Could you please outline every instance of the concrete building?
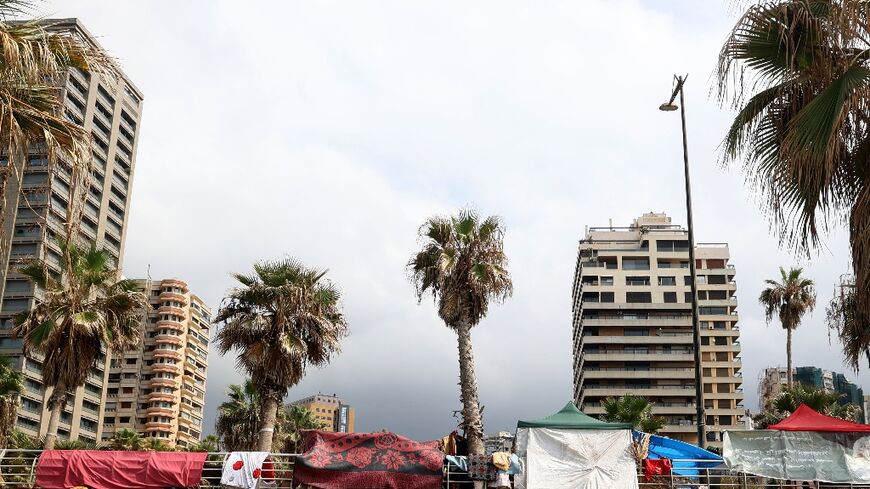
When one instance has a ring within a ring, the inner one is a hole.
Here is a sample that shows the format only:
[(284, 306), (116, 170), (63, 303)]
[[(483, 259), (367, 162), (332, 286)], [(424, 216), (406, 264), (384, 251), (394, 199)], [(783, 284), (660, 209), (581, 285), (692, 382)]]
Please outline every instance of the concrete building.
[(184, 281), (177, 279), (165, 279), (160, 281), (136, 280), (137, 284), (150, 298), (151, 308), (143, 322), (141, 347), (139, 351), (128, 352), (124, 357), (111, 360), (108, 377), (102, 440), (109, 440), (118, 429), (132, 429), (149, 438), (156, 438), (172, 446), (185, 447), (200, 440), (203, 428), (205, 390), (208, 360), (208, 344), (210, 336), (211, 310), (200, 298), (192, 294)]
[[(0, 353), (11, 357), (13, 364), (27, 375), (16, 427), (35, 437), (45, 434), (48, 421), (46, 407), (49, 394), (42, 384), (40, 357), (24, 358), (21, 340), (9, 337), (13, 315), (29, 309), (35, 299), (32, 285), (15, 271), (22, 260), (35, 257), (44, 260), (56, 273), (59, 269), (60, 252), (53, 239), (62, 233), (70, 198), (70, 175), (63, 165), (50, 165), (44, 145), (31, 146), (28, 156), (10, 172), (5, 192), (7, 196), (0, 221)], [(115, 66), (113, 77), (71, 70), (63, 81), (62, 92), (65, 102), (65, 117), (83, 126), (93, 137), (94, 177), (84, 207), (80, 230), (83, 237), (108, 251), (120, 266), (122, 262), (143, 99), (142, 92)], [(59, 436), (95, 441), (102, 438), (101, 424), (108, 372), (104, 357), (94, 369), (86, 385), (73, 391), (60, 423)], [(96, 46), (95, 38), (75, 19), (51, 20), (54, 29), (68, 31)], [(0, 166), (10, 164), (4, 153), (0, 158)]]
[[(844, 375), (840, 373), (809, 366), (793, 368), (793, 382), (825, 390), (829, 392), (835, 392), (841, 395), (840, 404), (852, 403), (862, 408), (862, 418), (858, 421), (865, 422), (867, 411), (865, 407), (865, 398), (862, 388), (847, 379)], [(788, 383), (787, 374), (787, 369), (783, 367), (768, 368), (760, 373), (758, 390), (759, 398), (759, 409), (764, 410), (773, 399), (777, 397)]]
[[(629, 393), (645, 397), (654, 404), (653, 413), (666, 419), (667, 423), (661, 434), (685, 441), (696, 442), (694, 368), (687, 230), (673, 224), (666, 214), (648, 213), (636, 219), (630, 227), (589, 228), (580, 243), (573, 287), (574, 397), (579, 407), (589, 415), (602, 415), (601, 401)], [(707, 428), (706, 439), (710, 446), (721, 446), (721, 431), (736, 427), (744, 414), (736, 292), (735, 269), (729, 262), (728, 244), (696, 244), (697, 279), (701, 333), (703, 385)]]
[(291, 405), (299, 405), (305, 407), (311, 411), (316, 420), (324, 424), (326, 431), (337, 432), (355, 432), (355, 409), (340, 398), (335, 395), (326, 395), (318, 393), (317, 395), (312, 396), (292, 402)]

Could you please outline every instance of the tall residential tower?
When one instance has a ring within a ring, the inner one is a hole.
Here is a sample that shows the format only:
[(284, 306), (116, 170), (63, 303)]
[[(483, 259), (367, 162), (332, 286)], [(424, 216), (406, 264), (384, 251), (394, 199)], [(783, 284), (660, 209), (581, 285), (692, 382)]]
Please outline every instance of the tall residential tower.
[[(666, 419), (667, 424), (661, 432), (666, 436), (692, 442), (696, 441), (694, 369), (690, 285), (687, 231), (672, 223), (666, 214), (648, 213), (635, 220), (630, 227), (589, 228), (580, 243), (573, 287), (574, 396), (578, 406), (590, 415), (603, 414), (601, 403), (606, 398), (629, 394), (647, 397), (653, 404), (653, 413)], [(721, 446), (721, 431), (736, 426), (744, 412), (742, 405), (743, 396), (734, 265), (730, 265), (728, 244), (696, 244), (697, 283), (701, 332), (703, 387), (707, 429), (706, 438), (709, 446)]]
[[(0, 353), (10, 357), (14, 365), (27, 375), (16, 427), (33, 436), (43, 436), (48, 424), (47, 401), (49, 394), (42, 385), (40, 356), (25, 357), (22, 352), (22, 340), (9, 337), (13, 315), (31, 308), (34, 298), (32, 284), (15, 271), (22, 261), (33, 257), (43, 259), (54, 272), (58, 272), (61, 256), (53, 237), (63, 234), (63, 226), (70, 197), (70, 174), (60, 165), (52, 165), (51, 172), (44, 145), (34, 145), (18, 167), (9, 172), (0, 231)], [(107, 250), (121, 266), (139, 130), (143, 95), (118, 67), (111, 67), (112, 75), (93, 74), (74, 69), (68, 72), (61, 88), (65, 104), (64, 117), (84, 127), (93, 137), (94, 178), (86, 201), (80, 230), (84, 238)], [(59, 436), (95, 441), (102, 437), (101, 423), (108, 372), (104, 357), (93, 370), (86, 384), (73, 392), (61, 417)], [(66, 31), (97, 47), (95, 39), (77, 19), (46, 20), (53, 30)], [(8, 165), (9, 161), (4, 154), (0, 159), (0, 166)]]

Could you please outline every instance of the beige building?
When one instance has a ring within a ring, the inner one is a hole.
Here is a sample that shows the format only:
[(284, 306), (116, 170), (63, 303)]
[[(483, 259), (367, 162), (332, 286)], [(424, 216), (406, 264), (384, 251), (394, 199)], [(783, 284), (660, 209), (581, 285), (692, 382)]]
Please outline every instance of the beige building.
[[(664, 214), (648, 213), (635, 220), (629, 228), (589, 228), (580, 243), (573, 290), (574, 368), (574, 397), (580, 408), (589, 415), (602, 415), (601, 401), (628, 393), (645, 397), (654, 404), (653, 413), (667, 420), (663, 435), (690, 442), (697, 442), (692, 324), (687, 232)], [(744, 414), (736, 292), (735, 267), (729, 263), (728, 244), (696, 244), (696, 261), (702, 352), (703, 385), (708, 446), (721, 446), (721, 430), (735, 428)]]
[(326, 395), (318, 393), (317, 395), (312, 396), (292, 402), (291, 405), (299, 405), (305, 407), (310, 410), (315, 419), (323, 424), (325, 431), (340, 432), (355, 432), (355, 409), (340, 398), (335, 395)]
[(178, 279), (165, 279), (161, 281), (137, 280), (137, 284), (150, 298), (151, 308), (143, 322), (141, 347), (139, 351), (129, 352), (122, 358), (112, 359), (110, 363), (101, 439), (109, 440), (117, 430), (125, 428), (134, 430), (148, 438), (156, 438), (172, 446), (184, 447), (200, 440), (203, 428), (204, 402), (210, 332), (211, 310), (199, 297), (190, 293), (186, 283)]
[[(21, 340), (11, 338), (12, 316), (31, 307), (34, 295), (31, 284), (15, 272), (22, 260), (35, 257), (43, 259), (56, 273), (60, 262), (60, 252), (53, 239), (61, 233), (70, 197), (70, 174), (60, 165), (50, 165), (44, 147), (34, 145), (16, 168), (8, 168), (9, 160), (5, 154), (0, 155), (0, 166), (10, 170), (0, 224), (0, 353), (10, 356), (14, 364), (27, 375), (17, 427), (34, 436), (44, 435), (48, 419), (46, 408), (49, 393), (42, 384), (40, 357), (24, 358)], [(71, 70), (63, 81), (62, 94), (66, 102), (65, 117), (81, 125), (93, 135), (94, 178), (86, 200), (80, 228), (82, 236), (108, 251), (120, 266), (122, 262), (139, 130), (143, 95), (117, 67), (113, 77)], [(101, 421), (108, 372), (103, 358), (94, 369), (86, 385), (73, 392), (61, 418), (59, 436), (96, 441), (102, 437)], [(77, 19), (50, 20), (55, 29), (70, 31), (97, 46), (94, 38)]]

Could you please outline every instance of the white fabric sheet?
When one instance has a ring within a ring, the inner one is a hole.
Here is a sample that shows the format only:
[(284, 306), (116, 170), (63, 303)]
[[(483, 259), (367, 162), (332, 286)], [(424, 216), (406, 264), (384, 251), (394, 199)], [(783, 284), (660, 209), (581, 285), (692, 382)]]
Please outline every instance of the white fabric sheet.
[(520, 428), (517, 433), (517, 453), (525, 463), (525, 472), (515, 477), (516, 489), (638, 489), (636, 466), (630, 450), (632, 440), (630, 430), (583, 430), (536, 428)]
[(225, 486), (242, 489), (252, 489), (260, 487), (265, 487), (266, 482), (261, 480), (261, 475), (263, 463), (270, 454), (267, 452), (231, 452), (227, 457), (224, 462), (221, 480), (221, 484)]

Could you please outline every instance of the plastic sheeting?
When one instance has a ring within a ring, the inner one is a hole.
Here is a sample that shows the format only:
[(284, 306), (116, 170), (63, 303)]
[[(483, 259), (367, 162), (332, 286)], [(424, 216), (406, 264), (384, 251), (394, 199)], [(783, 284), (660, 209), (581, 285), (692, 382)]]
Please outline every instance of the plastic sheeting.
[(36, 485), (44, 489), (64, 489), (77, 486), (81, 486), (105, 489), (163, 489), (169, 487), (193, 487), (199, 485), (206, 456), (206, 452), (141, 452), (133, 451), (57, 450), (47, 450), (42, 453), (37, 464)]
[(517, 453), (525, 462), (525, 471), (514, 478), (516, 489), (638, 489), (638, 484), (635, 459), (631, 456), (631, 430), (578, 430), (543, 428), (519, 428), (517, 432)]
[(802, 480), (816, 480), (824, 482), (870, 484), (870, 434), (857, 432), (847, 433), (763, 430), (726, 432), (723, 444), (723, 455), (728, 467), (750, 474), (779, 479)]
[[(723, 459), (714, 453), (700, 448), (692, 444), (657, 435), (647, 435), (649, 440), (648, 458), (653, 459), (667, 458), (672, 460), (672, 470), (674, 474), (685, 476), (699, 476), (699, 469), (718, 467), (723, 464)], [(633, 432), (635, 439), (644, 434), (637, 432)]]

